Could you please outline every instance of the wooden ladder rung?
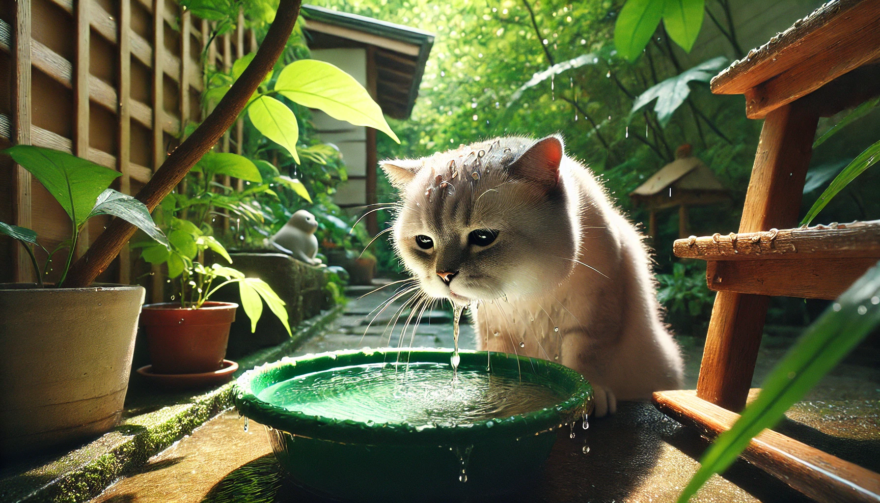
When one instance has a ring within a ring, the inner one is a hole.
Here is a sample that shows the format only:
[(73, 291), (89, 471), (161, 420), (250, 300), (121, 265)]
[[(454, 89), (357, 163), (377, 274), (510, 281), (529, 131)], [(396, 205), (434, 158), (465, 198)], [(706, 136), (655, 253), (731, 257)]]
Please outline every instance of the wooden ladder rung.
[[(880, 475), (857, 465), (843, 460), (771, 430), (765, 430), (754, 438), (740, 457), (767, 472), (796, 490), (818, 501), (842, 501), (875, 502), (880, 500)], [(714, 437), (727, 430), (739, 419), (739, 415), (697, 397), (694, 390), (660, 391), (653, 394), (653, 402), (659, 410), (687, 426), (695, 427), (703, 434)]]
[(767, 260), (777, 259), (800, 260), (823, 258), (872, 257), (880, 259), (880, 220), (845, 224), (818, 225), (814, 227), (766, 231), (724, 235), (718, 234), (712, 236), (681, 239), (674, 241), (674, 253), (676, 257), (715, 261)]

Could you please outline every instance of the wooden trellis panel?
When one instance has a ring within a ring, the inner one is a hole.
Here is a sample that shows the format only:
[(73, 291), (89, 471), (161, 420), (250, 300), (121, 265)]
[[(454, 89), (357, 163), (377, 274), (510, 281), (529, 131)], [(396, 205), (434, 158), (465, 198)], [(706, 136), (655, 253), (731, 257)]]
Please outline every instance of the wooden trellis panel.
[[(138, 192), (164, 160), (168, 151), (177, 145), (185, 124), (202, 119), (198, 104), (204, 86), (200, 56), (209, 37), (209, 24), (184, 11), (172, 0), (21, 0), (0, 2), (0, 149), (17, 144), (30, 144), (67, 151), (122, 173), (114, 188), (130, 195)], [(6, 158), (0, 159), (0, 220), (36, 230), (43, 245), (51, 250), (70, 234), (69, 223), (62, 209), (39, 183), (33, 183), (29, 173)], [(6, 238), (0, 240), (0, 282), (34, 280), (30, 260), (18, 244)], [(240, 28), (234, 37), (222, 37), (222, 53), (209, 49), (210, 64), (227, 69), (234, 59), (255, 49), (254, 34)], [(129, 283), (136, 276), (126, 249), (114, 267), (107, 270), (99, 281)], [(103, 229), (108, 219), (99, 217), (85, 231), (77, 252), (81, 254)], [(58, 280), (56, 267), (48, 281)], [(153, 284), (161, 288), (162, 281), (157, 277)], [(229, 150), (228, 138), (221, 147)], [(236, 141), (242, 134), (236, 128)]]

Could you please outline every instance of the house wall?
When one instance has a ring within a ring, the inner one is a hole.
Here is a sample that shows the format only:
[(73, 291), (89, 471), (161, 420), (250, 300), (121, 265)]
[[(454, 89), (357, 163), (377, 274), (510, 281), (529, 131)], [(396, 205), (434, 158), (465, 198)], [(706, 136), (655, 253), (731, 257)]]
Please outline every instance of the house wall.
[[(202, 118), (199, 97), (204, 85), (200, 57), (209, 36), (210, 24), (182, 11), (174, 0), (1, 0), (0, 5), (0, 149), (17, 144), (30, 144), (67, 151), (122, 173), (113, 188), (135, 196), (179, 141), (183, 127)], [(69, 219), (55, 200), (23, 169), (14, 165), (8, 156), (0, 156), (0, 221), (31, 228), (39, 234), (41, 244), (51, 250), (70, 234)], [(238, 31), (215, 39), (208, 50), (210, 64), (227, 69), (234, 59), (257, 48), (253, 33), (245, 31), (240, 21)], [(15, 241), (0, 235), (0, 282), (35, 280), (28, 256)], [(127, 249), (98, 280), (127, 283), (150, 270), (132, 260)], [(107, 217), (92, 218), (77, 255), (103, 231)], [(234, 150), (242, 131), (240, 125), (229, 132), (220, 147), (225, 151)], [(57, 279), (58, 267), (47, 278)]]

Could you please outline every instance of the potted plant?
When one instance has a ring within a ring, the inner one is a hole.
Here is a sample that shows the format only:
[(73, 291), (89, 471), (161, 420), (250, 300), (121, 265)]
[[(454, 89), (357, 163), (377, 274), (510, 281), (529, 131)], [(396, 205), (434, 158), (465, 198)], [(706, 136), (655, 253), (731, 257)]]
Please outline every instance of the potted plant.
[[(41, 246), (34, 231), (0, 222), (0, 232), (19, 241), (30, 257), (38, 279), (38, 284), (0, 285), (0, 390), (0, 451), (4, 456), (24, 454), (56, 444), (72, 442), (111, 429), (120, 417), (128, 384), (138, 317), (145, 293), (141, 286), (99, 285), (83, 288), (63, 288), (80, 233), (89, 218), (98, 215), (112, 215), (130, 222), (145, 231), (157, 248), (167, 248), (168, 241), (152, 220), (149, 211), (141, 202), (107, 187), (120, 173), (66, 153), (20, 144), (3, 151), (33, 175), (57, 200), (70, 218), (72, 236), (50, 252)], [(67, 252), (57, 285), (43, 285), (52, 256), (64, 248)], [(40, 248), (46, 255), (45, 265), (41, 269), (34, 248)]]
[(132, 245), (142, 249), (141, 255), (149, 264), (167, 264), (169, 279), (176, 287), (170, 302), (144, 306), (140, 322), (147, 338), (152, 366), (139, 369), (139, 373), (160, 383), (173, 386), (203, 385), (223, 382), (231, 378), (237, 367), (236, 363), (225, 360), (230, 328), (239, 304), (226, 302), (213, 302), (209, 300), (216, 291), (229, 284), (238, 284), (243, 311), (250, 318), (252, 332), (261, 316), (264, 301), (291, 334), (285, 304), (266, 282), (259, 278), (247, 277), (238, 270), (215, 263), (210, 266), (204, 265), (205, 251), (210, 250), (232, 264), (232, 259), (219, 241), (209, 234), (210, 228), (201, 229), (191, 222), (173, 216), (176, 206), (173, 198), (168, 198), (157, 218), (168, 231), (170, 247), (166, 248), (150, 240)]

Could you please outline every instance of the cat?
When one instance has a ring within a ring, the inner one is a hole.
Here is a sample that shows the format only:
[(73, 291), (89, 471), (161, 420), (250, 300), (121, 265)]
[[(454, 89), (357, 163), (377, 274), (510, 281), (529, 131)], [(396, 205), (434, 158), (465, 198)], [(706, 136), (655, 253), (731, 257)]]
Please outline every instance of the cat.
[(583, 374), (594, 386), (595, 417), (616, 412), (617, 400), (645, 400), (656, 390), (682, 388), (683, 365), (680, 350), (662, 323), (651, 271), (651, 260), (638, 231), (611, 203), (603, 187), (587, 168), (565, 155), (562, 137), (554, 135), (536, 141), (519, 137), (498, 138), (416, 160), (387, 160), (381, 165), (392, 184), (401, 192), (402, 202), (392, 228), (392, 240), (397, 253), (427, 296), (473, 307), (478, 349), (513, 353), (557, 361)]
[(267, 241), (267, 245), (278, 249), (309, 265), (318, 266), (322, 265), (321, 259), (316, 257), (318, 249), (318, 243), (315, 234), (318, 224), (313, 214), (305, 210), (297, 210), (288, 221), (272, 238)]

